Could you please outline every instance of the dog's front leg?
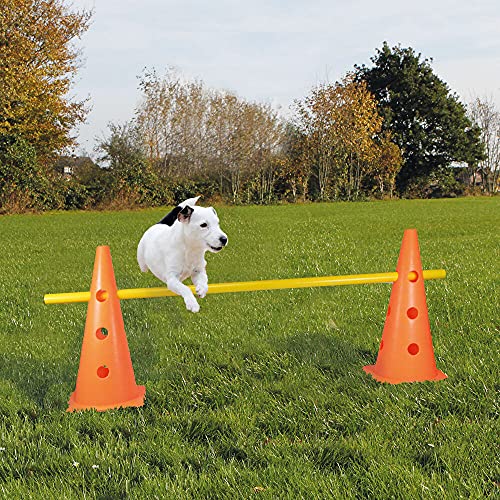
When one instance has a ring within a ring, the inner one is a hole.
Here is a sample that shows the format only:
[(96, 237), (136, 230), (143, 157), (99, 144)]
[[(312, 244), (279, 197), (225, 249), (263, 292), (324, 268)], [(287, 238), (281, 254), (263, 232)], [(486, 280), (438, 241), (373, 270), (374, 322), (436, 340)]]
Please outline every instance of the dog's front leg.
[(186, 307), (189, 311), (196, 312), (200, 311), (200, 307), (195, 297), (189, 287), (183, 284), (179, 279), (179, 275), (175, 274), (169, 274), (167, 277), (167, 287), (173, 292), (183, 297)]
[(196, 289), (196, 292), (200, 298), (204, 298), (208, 290), (208, 277), (204, 266), (199, 268), (195, 268), (191, 276), (192, 281)]

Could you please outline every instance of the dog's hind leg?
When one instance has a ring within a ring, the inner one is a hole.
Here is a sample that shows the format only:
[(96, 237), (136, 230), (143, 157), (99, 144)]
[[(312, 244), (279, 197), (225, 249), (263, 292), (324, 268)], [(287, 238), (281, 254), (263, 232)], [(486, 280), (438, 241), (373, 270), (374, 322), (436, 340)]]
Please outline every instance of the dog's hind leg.
[(187, 309), (192, 312), (197, 312), (201, 309), (195, 297), (189, 287), (185, 285), (179, 280), (179, 276), (175, 274), (169, 274), (166, 281), (167, 287), (173, 292), (183, 297)]

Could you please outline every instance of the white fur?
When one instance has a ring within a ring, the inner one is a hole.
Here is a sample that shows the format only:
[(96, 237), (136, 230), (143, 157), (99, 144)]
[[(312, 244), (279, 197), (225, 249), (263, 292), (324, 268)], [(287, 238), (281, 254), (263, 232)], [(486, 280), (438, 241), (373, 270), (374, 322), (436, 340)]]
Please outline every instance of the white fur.
[[(198, 312), (200, 307), (191, 290), (181, 282), (190, 277), (200, 298), (205, 297), (208, 289), (208, 280), (204, 255), (207, 250), (217, 254), (227, 243), (227, 235), (219, 228), (219, 221), (215, 209), (195, 206), (199, 197), (186, 200), (177, 206), (182, 208), (189, 207), (193, 210), (189, 218), (184, 218), (180, 214), (171, 226), (164, 224), (156, 224), (148, 229), (141, 238), (137, 251), (137, 257), (140, 269), (144, 272), (150, 271), (159, 279), (164, 282), (171, 291), (182, 296), (189, 311)], [(207, 223), (207, 227), (200, 226)]]

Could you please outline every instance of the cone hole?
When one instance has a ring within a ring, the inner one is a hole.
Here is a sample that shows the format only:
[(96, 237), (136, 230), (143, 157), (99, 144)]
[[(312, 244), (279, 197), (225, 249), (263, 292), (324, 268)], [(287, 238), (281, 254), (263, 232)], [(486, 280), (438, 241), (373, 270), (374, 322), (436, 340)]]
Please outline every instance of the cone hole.
[(413, 270), (408, 274), (410, 275), (409, 280), (411, 282), (415, 282), (419, 279), (419, 275), (418, 272)]
[(109, 374), (109, 368), (104, 365), (101, 365), (97, 370), (97, 376), (100, 378), (106, 378)]
[(412, 307), (407, 310), (407, 314), (408, 318), (412, 319), (416, 319), (418, 315), (418, 311), (417, 308), (413, 307)]
[(390, 316), (391, 312), (391, 308), (389, 305), (387, 312), (387, 316)]
[(96, 292), (96, 299), (100, 302), (104, 302), (108, 297), (108, 292), (105, 290), (104, 290), (101, 289)]
[(419, 350), (419, 348), (418, 344), (414, 343), (413, 343), (409, 345), (407, 349), (410, 355), (414, 355), (418, 354)]
[(96, 329), (96, 336), (99, 340), (103, 340), (107, 338), (109, 333), (107, 329), (103, 327)]

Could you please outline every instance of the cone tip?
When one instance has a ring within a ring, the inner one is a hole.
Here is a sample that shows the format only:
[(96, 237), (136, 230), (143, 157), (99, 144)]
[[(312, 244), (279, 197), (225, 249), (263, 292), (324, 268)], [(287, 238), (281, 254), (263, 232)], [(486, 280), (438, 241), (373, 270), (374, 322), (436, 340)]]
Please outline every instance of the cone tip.
[(417, 234), (417, 229), (415, 228), (408, 228), (404, 230), (404, 235), (409, 235), (416, 236)]

